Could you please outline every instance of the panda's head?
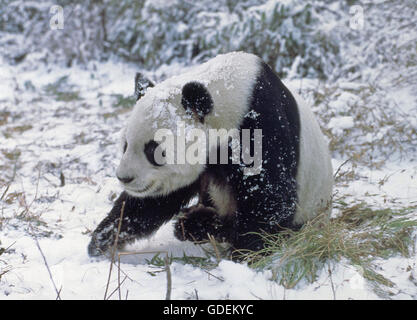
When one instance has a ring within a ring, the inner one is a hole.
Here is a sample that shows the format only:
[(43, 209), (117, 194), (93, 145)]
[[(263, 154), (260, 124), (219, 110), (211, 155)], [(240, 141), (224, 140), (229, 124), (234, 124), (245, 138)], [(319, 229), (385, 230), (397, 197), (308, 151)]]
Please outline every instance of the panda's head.
[[(190, 81), (183, 84), (168, 80), (148, 89), (143, 96), (143, 90), (134, 90), (139, 93), (138, 100), (125, 128), (122, 138), (122, 148), (123, 154), (116, 172), (117, 177), (127, 192), (133, 196), (140, 197), (146, 197), (163, 196), (188, 185), (196, 181), (204, 169), (204, 164), (198, 163), (194, 164), (178, 161), (178, 153), (185, 151), (177, 145), (178, 131), (182, 130), (187, 138), (187, 132), (195, 128), (205, 130), (204, 118), (213, 109), (213, 102), (209, 92), (202, 83)], [(174, 149), (167, 150), (157, 134), (167, 134), (172, 133), (171, 139), (176, 143)], [(171, 159), (175, 159), (174, 163), (165, 161), (166, 152), (174, 152)], [(185, 148), (194, 141), (185, 138)]]

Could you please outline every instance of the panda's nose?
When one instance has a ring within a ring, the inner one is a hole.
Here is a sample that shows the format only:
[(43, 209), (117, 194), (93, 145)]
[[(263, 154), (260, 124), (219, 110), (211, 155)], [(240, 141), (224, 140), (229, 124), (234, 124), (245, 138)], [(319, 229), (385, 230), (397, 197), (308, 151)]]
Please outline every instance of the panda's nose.
[(133, 181), (134, 179), (134, 177), (128, 177), (130, 176), (124, 177), (120, 177), (118, 174), (117, 176), (118, 180), (125, 184), (127, 184)]

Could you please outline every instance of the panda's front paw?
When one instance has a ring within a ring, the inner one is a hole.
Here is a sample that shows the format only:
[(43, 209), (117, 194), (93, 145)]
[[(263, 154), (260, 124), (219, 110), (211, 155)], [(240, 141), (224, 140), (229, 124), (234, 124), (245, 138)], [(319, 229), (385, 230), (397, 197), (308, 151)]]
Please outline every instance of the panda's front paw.
[(89, 256), (94, 257), (104, 255), (109, 255), (113, 249), (117, 239), (117, 249), (121, 249), (123, 246), (131, 240), (131, 238), (127, 232), (122, 232), (127, 229), (123, 229), (118, 235), (118, 220), (111, 222), (111, 219), (105, 218), (94, 231), (91, 236), (91, 239), (89, 244), (87, 250)]
[(213, 235), (216, 239), (220, 235), (223, 225), (222, 221), (214, 208), (197, 205), (198, 206), (190, 207), (183, 211), (183, 216), (179, 218), (175, 225), (175, 235), (179, 240), (184, 241), (188, 240), (194, 242), (210, 240), (209, 239), (208, 235)]
[(95, 230), (93, 233), (89, 244), (87, 249), (89, 257), (95, 257), (103, 255), (105, 255), (109, 252), (111, 247), (112, 247), (114, 242), (112, 234), (106, 234), (106, 233)]
[(95, 257), (103, 255), (104, 251), (101, 249), (99, 245), (97, 245), (95, 240), (93, 239), (91, 239), (89, 244), (87, 250), (89, 256), (91, 257)]

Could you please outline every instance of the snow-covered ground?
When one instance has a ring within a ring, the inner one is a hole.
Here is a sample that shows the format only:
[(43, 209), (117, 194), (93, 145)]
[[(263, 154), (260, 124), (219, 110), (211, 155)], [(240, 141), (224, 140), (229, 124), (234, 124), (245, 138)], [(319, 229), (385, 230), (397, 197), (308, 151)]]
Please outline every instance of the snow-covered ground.
[[(110, 260), (89, 258), (86, 249), (91, 232), (111, 208), (113, 199), (121, 190), (114, 176), (119, 154), (118, 133), (128, 117), (130, 109), (115, 105), (119, 99), (113, 95), (132, 95), (135, 69), (128, 64), (112, 63), (92, 64), (88, 69), (30, 68), (28, 64), (12, 66), (1, 60), (0, 67), (0, 81), (2, 126), (0, 163), (2, 167), (0, 231), (1, 248), (8, 248), (0, 257), (0, 267), (3, 274), (0, 280), (0, 298), (5, 299), (56, 299), (56, 294), (47, 265), (62, 299), (103, 299), (106, 288), (110, 264)], [(332, 264), (322, 270), (317, 281), (312, 284), (303, 281), (293, 289), (286, 289), (270, 279), (270, 271), (257, 272), (244, 264), (224, 260), (211, 270), (175, 261), (171, 264), (172, 284), (172, 299), (349, 299), (369, 299), (378, 298), (361, 275), (360, 269), (347, 263)], [(337, 185), (335, 192), (342, 193), (354, 202), (364, 201), (376, 207), (417, 204), (417, 165), (409, 161), (396, 161), (378, 169), (357, 168), (358, 179), (345, 185)], [(155, 254), (126, 256), (122, 259), (120, 280), (115, 265), (108, 291), (108, 295), (118, 287), (118, 281), (124, 280), (120, 288), (121, 298), (136, 299), (165, 299), (167, 284), (166, 272), (147, 263)], [(378, 262), (381, 272), (397, 285), (390, 290), (393, 298), (417, 298), (416, 273), (416, 251), (409, 259), (396, 257)], [(150, 239), (139, 241), (127, 249), (133, 251), (168, 251), (175, 256), (204, 256), (204, 252), (200, 247), (178, 241), (173, 237), (171, 224), (167, 224)], [(341, 117), (332, 121), (334, 126), (344, 128), (352, 122)], [(334, 159), (335, 171), (344, 159)], [(116, 290), (110, 298), (118, 300), (120, 291)]]

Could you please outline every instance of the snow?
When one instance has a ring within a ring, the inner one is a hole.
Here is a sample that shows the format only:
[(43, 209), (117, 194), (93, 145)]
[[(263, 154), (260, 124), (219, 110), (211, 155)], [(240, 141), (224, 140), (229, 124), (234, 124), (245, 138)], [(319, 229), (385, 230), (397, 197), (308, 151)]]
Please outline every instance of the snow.
[[(416, 204), (417, 196), (417, 165), (412, 162), (403, 162), (400, 164), (392, 163), (388, 164), (384, 170), (378, 170), (366, 168), (362, 168), (356, 173), (362, 178), (351, 182), (344, 189), (344, 193), (348, 199), (354, 202), (366, 201), (366, 203), (376, 208), (384, 208), (388, 206), (392, 208), (399, 208)], [(343, 162), (335, 159), (333, 163), (334, 168), (338, 168)], [(351, 170), (352, 168), (345, 168), (342, 170)]]
[[(98, 104), (91, 94), (88, 99), (88, 106), (81, 107), (78, 101), (66, 103), (69, 112), (64, 113), (67, 118), (55, 118), (54, 114), (63, 104), (51, 104), (49, 98), (36, 104), (29, 103), (37, 94), (25, 92), (24, 100), (28, 110), (18, 110), (11, 102), (4, 105), (9, 112), (26, 113), (13, 126), (28, 121), (34, 126), (21, 136), (17, 135), (10, 139), (2, 138), (3, 148), (11, 149), (18, 148), (22, 150), (21, 161), (24, 165), (8, 192), (24, 192), (26, 201), (31, 204), (30, 213), (43, 221), (46, 226), (31, 226), (31, 222), (21, 221), (15, 216), (23, 209), (18, 204), (8, 205), (3, 202), (1, 218), (9, 220), (1, 230), (2, 246), (11, 246), (11, 250), (0, 258), (13, 268), (0, 280), (0, 294), (3, 299), (54, 299), (56, 295), (41, 255), (36, 245), (36, 238), (45, 256), (62, 299), (103, 299), (109, 268), (109, 260), (88, 258), (86, 248), (90, 238), (87, 231), (92, 230), (111, 208), (111, 199), (121, 191), (113, 175), (117, 160), (116, 135), (108, 133), (119, 130), (129, 113), (118, 115), (115, 120), (102, 121), (99, 115), (113, 107)], [(223, 260), (215, 269), (208, 271), (190, 265), (173, 262), (171, 266), (173, 287), (172, 299), (190, 299), (197, 291), (199, 299), (334, 299), (334, 294), (329, 281), (329, 274), (324, 270), (317, 281), (313, 284), (305, 283), (294, 289), (286, 289), (271, 280), (270, 271), (258, 272), (243, 264)], [(388, 196), (404, 203), (417, 201), (417, 166), (412, 163), (402, 164), (392, 164), (383, 170), (361, 171), (365, 179), (351, 183), (345, 192), (351, 194), (352, 199), (369, 198), (368, 194), (378, 194), (372, 198), (376, 204), (382, 204)], [(3, 63), (0, 83), (7, 85), (13, 82), (9, 74), (19, 74), (18, 84), (29, 80), (39, 88), (39, 83), (51, 83), (65, 75), (83, 85), (75, 87), (84, 95), (97, 90), (103, 95), (129, 91), (118, 82), (134, 72), (129, 65), (123, 65), (124, 71), (118, 73), (114, 70), (121, 70), (120, 65), (105, 63), (97, 74), (87, 70), (77, 70), (77, 75), (74, 79), (72, 70), (56, 70), (55, 76), (29, 71), (23, 71), (18, 67), (7, 66)], [(129, 299), (161, 299), (165, 298), (166, 276), (164, 272), (149, 274), (152, 269), (144, 260), (152, 258), (152, 254), (147, 256), (133, 255), (125, 258), (121, 265), (122, 272), (128, 276), (122, 287), (122, 296), (128, 295)], [(139, 241), (126, 249), (136, 251), (168, 251), (177, 256), (188, 255), (205, 256), (201, 248), (190, 243), (179, 242), (172, 236), (172, 224), (167, 224), (150, 239)], [(332, 274), (337, 299), (373, 299), (378, 297), (360, 281), (364, 279), (351, 266), (336, 265)], [(411, 286), (407, 278), (410, 272), (405, 272), (406, 259), (397, 258), (381, 263), (387, 275), (394, 271), (398, 280), (397, 298), (411, 298), (416, 296), (415, 285)], [(342, 117), (334, 120), (328, 127), (343, 129), (353, 126), (351, 117)], [(59, 173), (47, 164), (60, 164), (66, 179), (66, 186), (60, 187)], [(74, 143), (74, 136), (80, 132), (85, 132), (88, 143), (78, 145)], [(117, 286), (117, 268), (114, 268), (110, 288), (112, 292)], [(102, 148), (100, 131), (108, 132), (105, 137), (110, 140)], [(7, 101), (13, 101), (21, 92), (8, 92)], [(101, 86), (89, 79), (92, 73), (101, 81)], [(53, 232), (50, 237), (41, 237), (46, 230)], [(26, 231), (32, 229), (36, 236), (31, 238)], [(386, 182), (381, 186), (377, 183), (388, 175)], [(70, 160), (78, 158), (78, 162), (74, 166)], [(40, 163), (41, 173), (35, 170)], [(335, 160), (335, 169), (341, 163)], [(117, 299), (119, 294), (115, 294), (110, 298)], [(117, 74), (112, 81), (111, 73)]]
[(345, 116), (343, 117), (332, 118), (328, 124), (328, 128), (335, 130), (339, 132), (344, 130), (352, 128), (354, 125), (354, 121), (352, 117), (350, 116)]

